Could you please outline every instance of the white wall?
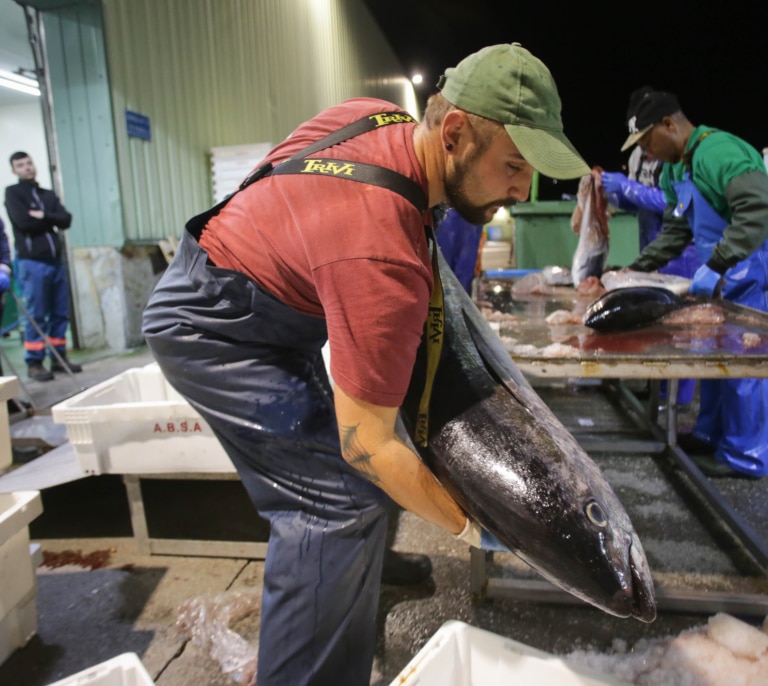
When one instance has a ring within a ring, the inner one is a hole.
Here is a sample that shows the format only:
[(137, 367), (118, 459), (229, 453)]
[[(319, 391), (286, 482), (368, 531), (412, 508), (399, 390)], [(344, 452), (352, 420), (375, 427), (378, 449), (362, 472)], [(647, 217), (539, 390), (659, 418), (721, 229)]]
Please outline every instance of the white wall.
[(0, 216), (5, 224), (7, 236), (13, 246), (13, 235), (4, 205), (4, 187), (17, 183), (19, 178), (12, 174), (9, 159), (12, 153), (20, 150), (28, 153), (35, 163), (37, 170), (37, 179), (40, 185), (46, 188), (52, 188), (42, 112), (39, 100), (30, 96), (30, 104), (10, 105), (0, 107), (0, 186), (3, 192), (3, 201), (0, 208)]

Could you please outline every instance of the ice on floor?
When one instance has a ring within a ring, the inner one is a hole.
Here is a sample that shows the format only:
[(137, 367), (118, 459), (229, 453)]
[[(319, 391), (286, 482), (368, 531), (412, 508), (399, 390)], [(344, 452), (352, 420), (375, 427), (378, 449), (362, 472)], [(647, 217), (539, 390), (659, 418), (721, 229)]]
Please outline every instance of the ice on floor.
[(611, 674), (639, 686), (768, 686), (768, 616), (760, 628), (724, 613), (719, 613), (709, 618), (707, 624), (683, 632), (676, 637), (639, 641), (630, 652), (625, 652), (626, 646), (616, 643), (615, 652), (610, 654), (579, 650), (568, 655), (567, 659), (607, 674)]

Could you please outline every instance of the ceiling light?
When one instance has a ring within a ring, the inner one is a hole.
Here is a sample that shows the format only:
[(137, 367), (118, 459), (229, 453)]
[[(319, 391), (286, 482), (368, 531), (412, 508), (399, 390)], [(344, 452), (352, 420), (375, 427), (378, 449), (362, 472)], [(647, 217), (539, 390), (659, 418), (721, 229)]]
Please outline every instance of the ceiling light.
[(39, 84), (37, 80), (4, 70), (0, 70), (0, 86), (35, 96), (40, 96)]

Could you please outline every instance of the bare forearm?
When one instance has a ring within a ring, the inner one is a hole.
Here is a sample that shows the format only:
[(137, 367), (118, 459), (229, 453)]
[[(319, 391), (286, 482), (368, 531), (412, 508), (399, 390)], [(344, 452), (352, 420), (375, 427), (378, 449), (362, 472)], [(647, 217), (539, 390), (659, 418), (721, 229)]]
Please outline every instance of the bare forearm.
[(343, 457), (366, 478), (377, 485), (401, 506), (428, 521), (455, 534), (460, 533), (465, 524), (466, 515), (415, 453), (395, 436), (371, 449), (366, 449), (365, 444), (371, 442), (361, 439), (358, 427), (341, 427)]

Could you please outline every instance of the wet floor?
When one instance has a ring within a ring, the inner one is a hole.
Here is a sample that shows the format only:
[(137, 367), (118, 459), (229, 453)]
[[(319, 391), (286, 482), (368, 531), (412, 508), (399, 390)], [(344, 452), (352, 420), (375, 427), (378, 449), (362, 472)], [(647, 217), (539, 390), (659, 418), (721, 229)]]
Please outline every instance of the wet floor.
[[(179, 621), (191, 601), (217, 596), (226, 600), (244, 592), (258, 599), (264, 565), (260, 560), (141, 554), (135, 549), (125, 488), (119, 475), (102, 475), (43, 490), (44, 513), (29, 526), (33, 539), (41, 544), (48, 564), (37, 570), (37, 634), (26, 647), (17, 651), (0, 666), (0, 683), (43, 686), (126, 651), (136, 651), (159, 686), (178, 686), (197, 683), (215, 686), (236, 683), (222, 672), (222, 665), (180, 628)], [(712, 612), (693, 609), (662, 611), (654, 623), (615, 618), (575, 600), (549, 602), (492, 598), (472, 593), (469, 549), (449, 535), (405, 512), (400, 519), (395, 549), (430, 554), (434, 571), (430, 581), (411, 587), (383, 586), (376, 628), (377, 646), (371, 685), (387, 685), (446, 620), (456, 619), (562, 656), (578, 649), (608, 651), (646, 639), (671, 636), (705, 623)], [(713, 595), (768, 594), (765, 576), (724, 531), (696, 506), (682, 476), (652, 454), (623, 453), (609, 450), (592, 453), (627, 508), (645, 547), (654, 577), (666, 590), (708, 589)], [(254, 514), (239, 482), (144, 480), (144, 498), (151, 535), (206, 540), (265, 540), (265, 526)], [(603, 394), (599, 386), (579, 387), (551, 385), (538, 389), (544, 399), (581, 440), (637, 438), (637, 431)], [(764, 536), (768, 534), (764, 510), (768, 488), (767, 480), (722, 479), (717, 486)], [(496, 554), (484, 570), (488, 578), (511, 580), (536, 578), (535, 574), (509, 554)], [(251, 641), (258, 635), (258, 611), (237, 621), (234, 630)], [(744, 619), (757, 624), (763, 618), (757, 613)], [(147, 362), (139, 355), (133, 362), (139, 366)]]

